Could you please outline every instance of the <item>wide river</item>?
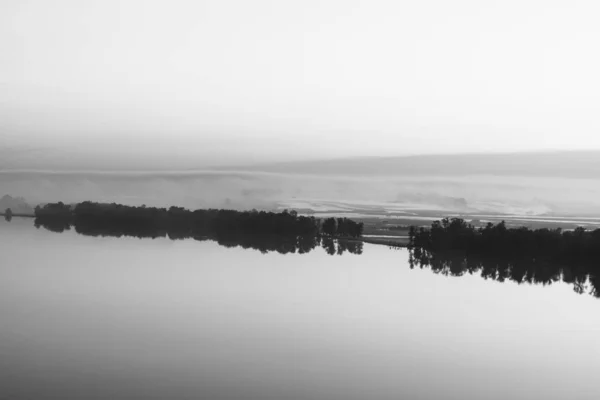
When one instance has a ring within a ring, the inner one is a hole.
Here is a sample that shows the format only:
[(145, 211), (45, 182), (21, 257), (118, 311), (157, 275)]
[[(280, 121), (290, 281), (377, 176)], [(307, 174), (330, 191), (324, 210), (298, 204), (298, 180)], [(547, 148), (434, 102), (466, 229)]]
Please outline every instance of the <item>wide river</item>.
[(424, 269), (409, 269), (408, 252), (375, 245), (364, 245), (363, 254), (328, 255), (321, 247), (306, 254), (283, 254), (222, 247), (216, 243), (184, 240), (88, 237), (70, 231), (60, 234), (34, 228), (32, 220), (16, 218), (10, 222), (0, 221), (0, 399), (18, 400), (159, 399), (321, 400), (412, 399), (600, 399), (600, 299), (575, 293), (570, 285), (559, 283), (546, 286), (487, 280), (475, 275), (449, 277)]

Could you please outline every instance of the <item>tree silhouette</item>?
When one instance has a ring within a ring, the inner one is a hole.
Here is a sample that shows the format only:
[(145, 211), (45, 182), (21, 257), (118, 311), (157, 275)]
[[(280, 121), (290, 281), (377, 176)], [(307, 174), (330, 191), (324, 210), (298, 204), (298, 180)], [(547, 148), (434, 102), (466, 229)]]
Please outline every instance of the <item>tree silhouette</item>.
[(580, 227), (572, 231), (564, 231), (560, 229), (548, 229), (508, 228), (503, 220), (496, 225), (489, 223), (484, 228), (476, 228), (459, 218), (446, 219), (434, 221), (429, 229), (412, 227), (409, 231), (409, 248), (411, 252), (410, 258), (422, 266), (430, 266), (434, 271), (458, 275), (465, 270), (459, 264), (463, 261), (467, 263), (467, 272), (481, 271), (482, 278), (500, 280), (508, 279), (521, 283), (526, 282), (547, 285), (560, 280), (572, 284), (578, 293), (587, 291), (586, 281), (590, 280), (593, 293), (598, 296), (598, 277), (600, 277), (600, 229), (590, 231)]
[[(139, 207), (127, 206), (115, 203), (109, 204), (86, 201), (72, 206), (62, 203), (51, 203), (35, 209), (35, 224), (56, 232), (61, 232), (73, 226), (77, 233), (96, 236), (131, 236), (141, 238), (152, 238), (167, 237), (173, 240), (192, 238), (199, 240), (210, 239), (228, 247), (240, 246), (246, 248), (255, 248), (263, 252), (276, 251), (284, 254), (297, 252), (306, 253), (320, 244), (322, 235), (337, 240), (336, 221), (332, 218), (324, 223), (313, 217), (301, 216), (295, 211), (285, 211), (278, 213), (254, 210), (246, 211), (207, 209), (191, 211), (181, 207), (159, 208), (143, 206)], [(343, 223), (349, 233), (344, 234), (348, 236), (362, 234), (362, 225), (344, 218)], [(362, 246), (355, 245), (349, 246), (342, 244), (337, 251), (357, 253), (362, 251)], [(325, 248), (330, 251), (331, 246), (327, 244)], [(326, 234), (323, 229), (330, 229)]]

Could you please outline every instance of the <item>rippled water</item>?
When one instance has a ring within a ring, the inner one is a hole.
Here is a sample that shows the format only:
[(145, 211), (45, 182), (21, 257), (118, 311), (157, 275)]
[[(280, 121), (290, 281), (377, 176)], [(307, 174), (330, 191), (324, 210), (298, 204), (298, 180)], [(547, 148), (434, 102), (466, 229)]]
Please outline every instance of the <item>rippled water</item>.
[(345, 399), (598, 399), (600, 391), (596, 381), (600, 367), (600, 300), (588, 295), (577, 295), (569, 285), (559, 283), (548, 286), (496, 282), (475, 276), (451, 277), (409, 267), (407, 251), (365, 244), (363, 254), (328, 255), (322, 248), (306, 254), (262, 254), (258, 251), (220, 247), (217, 243), (185, 240), (85, 237), (70, 231), (60, 234), (34, 228), (31, 220), (16, 218), (10, 223), (0, 221), (0, 399)]

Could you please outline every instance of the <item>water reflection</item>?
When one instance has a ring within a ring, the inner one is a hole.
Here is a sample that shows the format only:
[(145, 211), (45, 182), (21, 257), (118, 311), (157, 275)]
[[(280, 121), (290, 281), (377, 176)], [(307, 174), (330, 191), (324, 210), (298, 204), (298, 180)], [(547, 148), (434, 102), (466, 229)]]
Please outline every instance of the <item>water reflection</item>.
[[(577, 263), (561, 265), (529, 260), (484, 258), (472, 256), (467, 257), (460, 252), (450, 253), (435, 253), (415, 248), (409, 251), (410, 267), (428, 268), (436, 274), (459, 277), (468, 274), (478, 274), (485, 279), (491, 279), (499, 282), (512, 281), (521, 284), (526, 283), (546, 286), (555, 283), (562, 282), (572, 285), (574, 291), (580, 294), (587, 293), (600, 299), (600, 277), (590, 273), (590, 269)], [(72, 227), (79, 234), (88, 236), (153, 238), (168, 238), (172, 240), (193, 239), (199, 241), (213, 241), (224, 247), (231, 248), (238, 247), (257, 250), (264, 254), (271, 252), (283, 254), (306, 254), (320, 247), (331, 256), (347, 253), (359, 255), (363, 253), (363, 243), (356, 240), (343, 240), (315, 235), (302, 236), (292, 235), (253, 235), (223, 230), (192, 236), (187, 233), (174, 230), (165, 230), (121, 227), (117, 229), (111, 227), (82, 224), (76, 224)], [(71, 225), (60, 220), (45, 220), (35, 219), (36, 228), (43, 227), (49, 231), (60, 233), (71, 229)]]
[(43, 226), (46, 230), (57, 233), (61, 233), (66, 230), (70, 230), (71, 226), (68, 222), (57, 220), (45, 221), (42, 223), (36, 219), (33, 225), (38, 229)]
[[(277, 252), (281, 254), (295, 253), (302, 254), (308, 253), (316, 248), (321, 247), (330, 255), (341, 255), (347, 252), (353, 254), (363, 254), (363, 243), (357, 240), (334, 239), (317, 235), (270, 235), (258, 234), (254, 235), (233, 231), (229, 231), (222, 229), (215, 232), (208, 231), (203, 234), (190, 235), (189, 233), (176, 230), (164, 230), (152, 228), (134, 227), (111, 227), (80, 223), (76, 223), (73, 227), (78, 234), (89, 236), (104, 237), (131, 237), (156, 239), (157, 238), (167, 238), (174, 240), (193, 239), (199, 241), (211, 240), (216, 242), (220, 245), (229, 248), (238, 247), (257, 250), (264, 254), (271, 252)], [(72, 225), (68, 222), (58, 219), (43, 219), (37, 218), (34, 223), (36, 228), (42, 227), (51, 232), (60, 233), (71, 229)]]
[[(560, 283), (544, 290), (542, 286), (495, 285), (478, 278), (449, 279), (426, 270), (409, 270), (407, 250), (391, 252), (384, 246), (366, 245), (361, 257), (343, 257), (327, 255), (320, 240), (319, 247), (301, 256), (228, 249), (213, 241), (175, 240), (101, 239), (77, 234), (74, 226), (62, 235), (31, 227), (33, 221), (14, 217), (12, 224), (0, 221), (0, 355), (0, 398), (48, 400), (212, 399), (279, 400), (516, 399), (598, 399), (596, 379), (600, 364), (599, 320), (593, 317), (599, 305), (592, 296), (576, 296)], [(221, 236), (223, 244), (239, 245), (241, 238)]]
[(558, 282), (562, 282), (572, 285), (575, 292), (579, 294), (588, 293), (593, 296), (600, 298), (600, 277), (591, 274), (587, 268), (576, 264), (570, 265), (561, 265), (528, 260), (487, 258), (472, 256), (466, 257), (462, 252), (434, 253), (419, 248), (409, 249), (409, 261), (411, 269), (418, 265), (421, 269), (426, 268), (437, 274), (459, 277), (467, 274), (471, 275), (478, 274), (484, 279), (489, 279), (501, 282), (509, 280), (520, 284), (527, 283), (547, 286)]

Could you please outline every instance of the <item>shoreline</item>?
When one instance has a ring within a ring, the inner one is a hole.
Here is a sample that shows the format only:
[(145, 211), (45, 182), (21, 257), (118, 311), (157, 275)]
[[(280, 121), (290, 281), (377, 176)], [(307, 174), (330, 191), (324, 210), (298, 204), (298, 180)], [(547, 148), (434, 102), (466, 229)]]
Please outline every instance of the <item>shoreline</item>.
[(359, 238), (364, 243), (374, 244), (379, 245), (385, 245), (390, 247), (407, 248), (409, 243), (408, 238), (403, 238), (399, 237), (398, 239), (384, 238)]
[(395, 239), (391, 237), (370, 237), (348, 238), (341, 237), (333, 238), (338, 240), (353, 241), (371, 244), (380, 245), (385, 245), (391, 247), (403, 248), (407, 248), (410, 240), (406, 237), (399, 236)]

